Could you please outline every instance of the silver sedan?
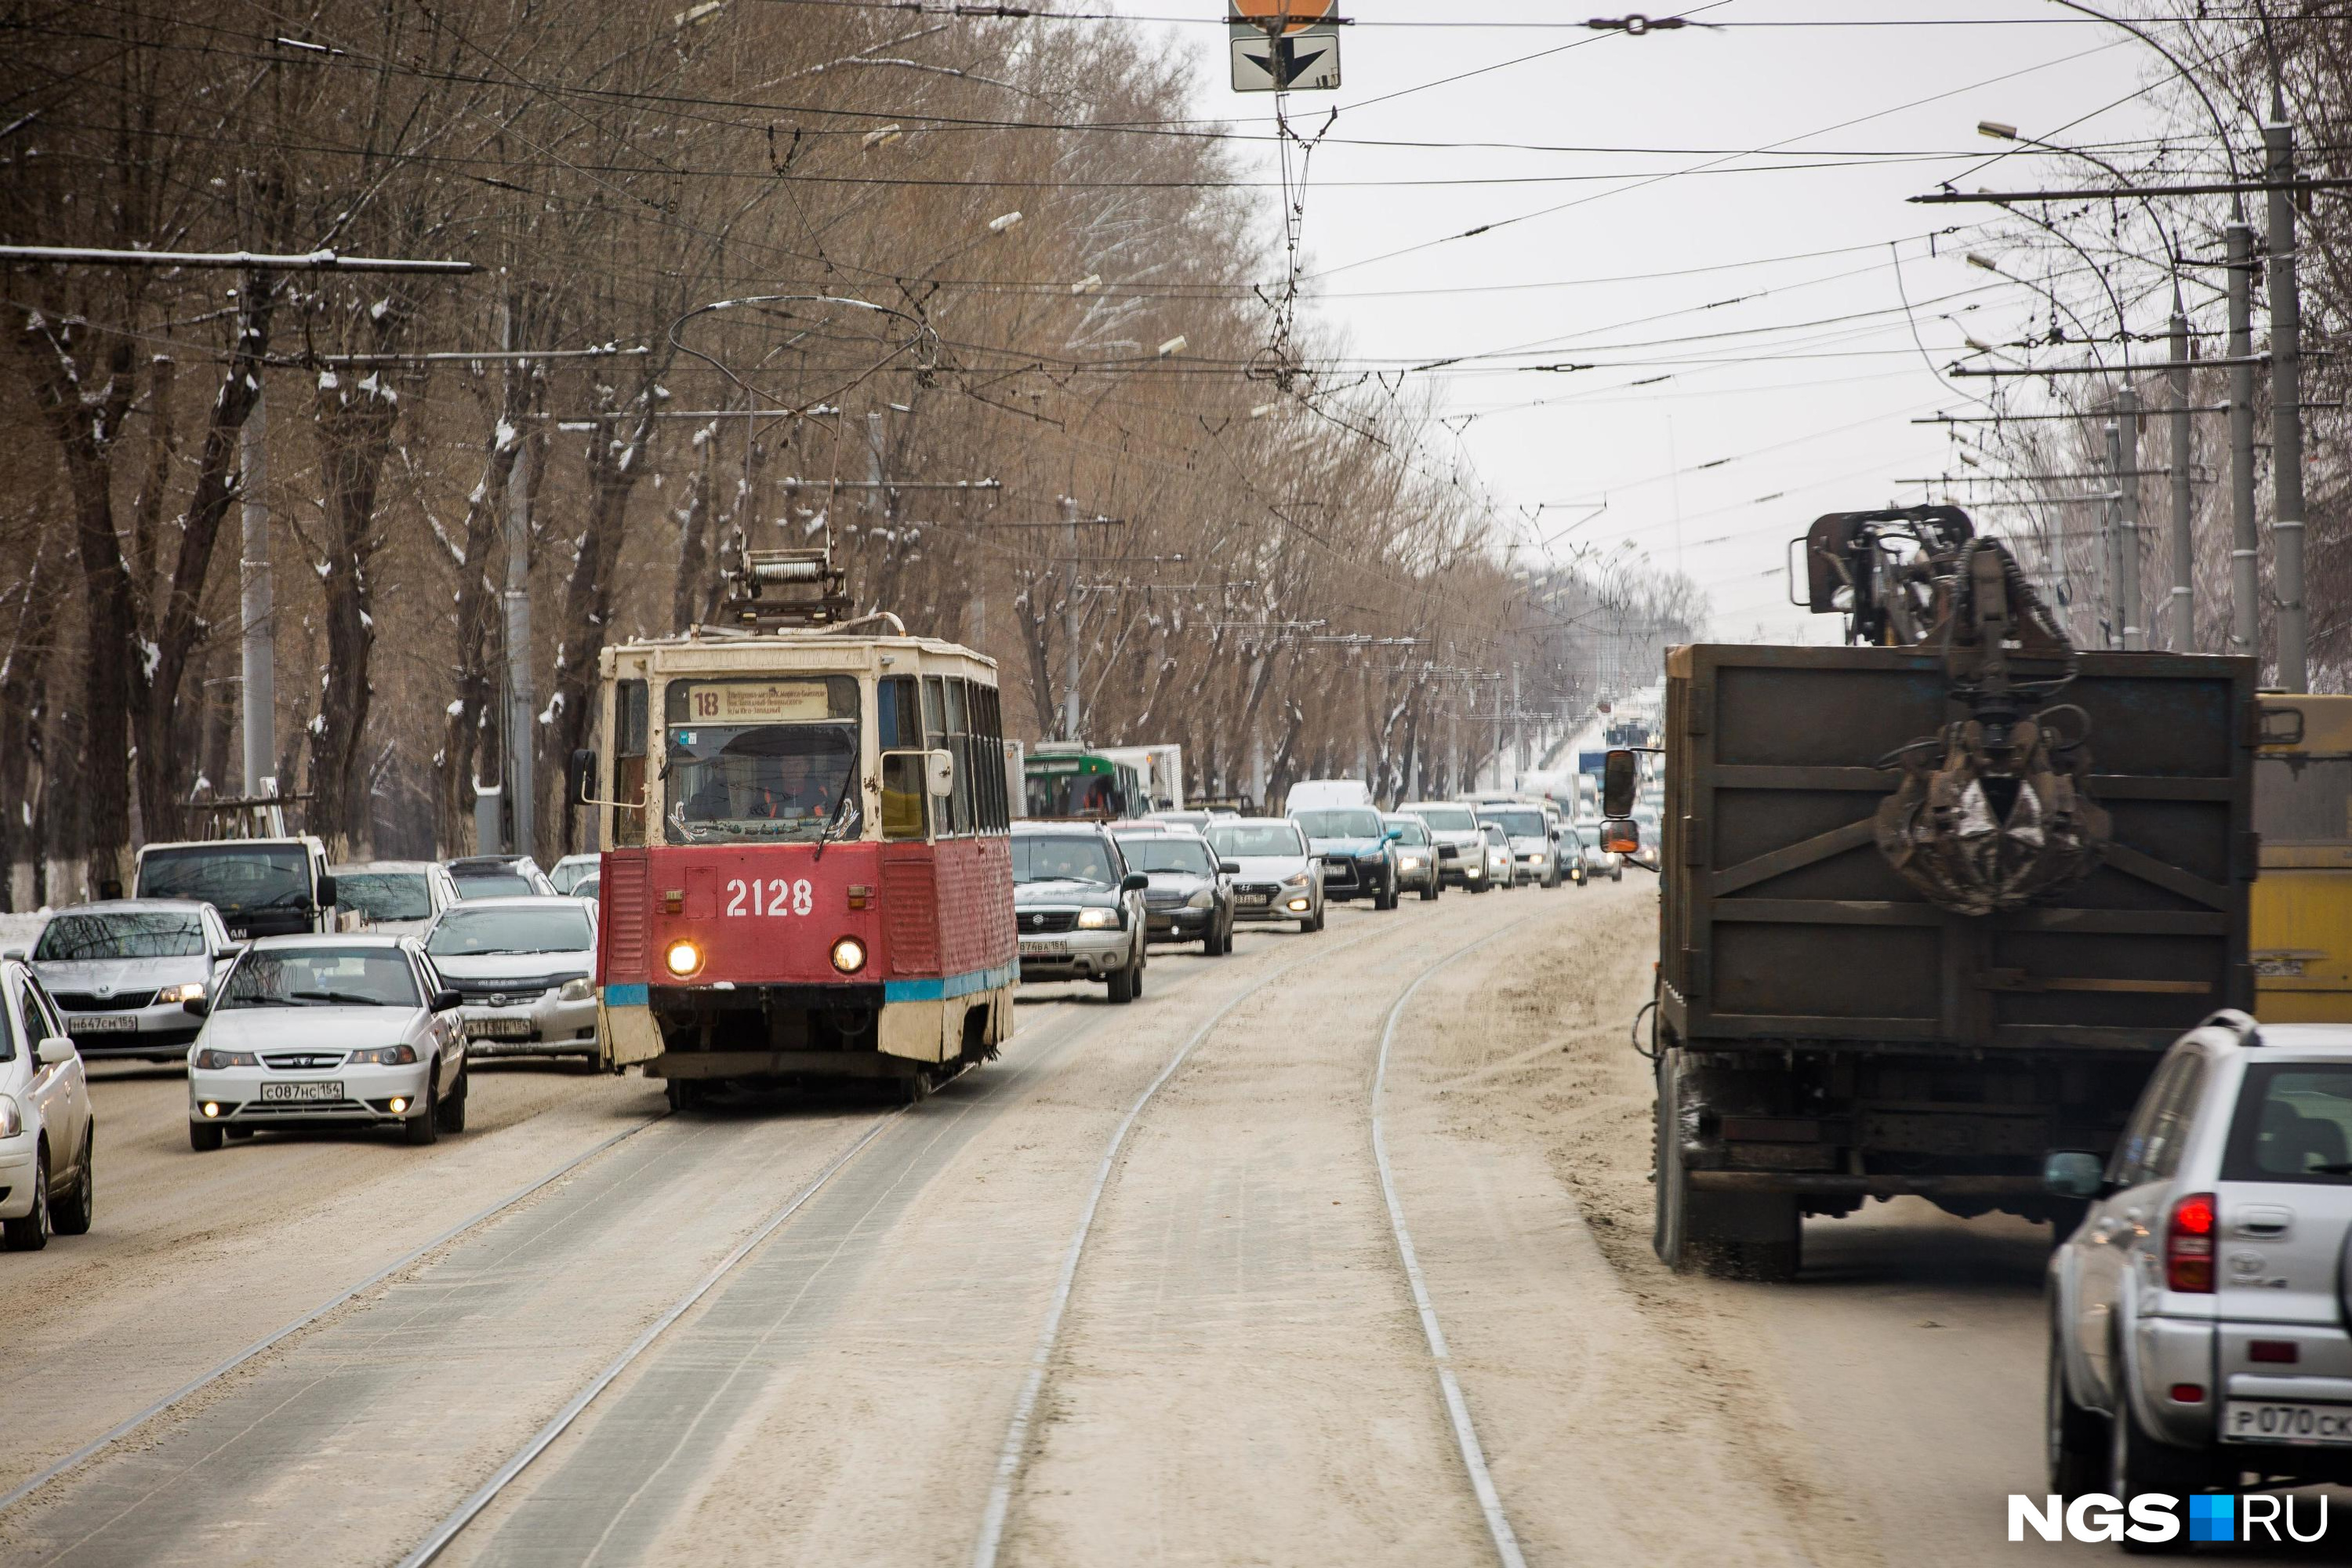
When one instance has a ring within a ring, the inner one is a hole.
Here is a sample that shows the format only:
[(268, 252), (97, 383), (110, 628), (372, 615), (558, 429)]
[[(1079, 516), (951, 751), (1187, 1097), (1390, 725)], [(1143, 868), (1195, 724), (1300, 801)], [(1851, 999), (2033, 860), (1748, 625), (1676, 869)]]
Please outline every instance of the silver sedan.
[(30, 953), (30, 965), (61, 1011), (79, 1052), (88, 1058), (134, 1058), (180, 1062), (200, 1023), (184, 1010), (184, 1003), (206, 997), (242, 944), (233, 943), (210, 904), (183, 900), (117, 900), (71, 907), (49, 917)]
[(583, 1055), (593, 1057), (598, 1053), (597, 1007), (593, 981), (596, 962), (596, 902), (592, 899), (532, 896), (468, 900), (438, 915), (423, 940), (436, 972), (463, 997), (463, 1024), (475, 1057)]

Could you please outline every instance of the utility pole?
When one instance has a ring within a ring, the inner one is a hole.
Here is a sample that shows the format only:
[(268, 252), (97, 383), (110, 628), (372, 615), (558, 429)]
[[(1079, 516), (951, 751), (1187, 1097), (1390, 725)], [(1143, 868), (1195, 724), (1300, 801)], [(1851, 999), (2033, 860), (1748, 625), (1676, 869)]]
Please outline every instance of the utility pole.
[(2171, 648), (2178, 653), (2196, 651), (2193, 576), (2193, 550), (2190, 485), (2191, 470), (2188, 320), (2177, 285), (2168, 331), (2170, 395), (2170, 552), (2173, 564), (2171, 597)]
[(2277, 685), (2291, 693), (2307, 690), (2307, 632), (2304, 575), (2305, 509), (2300, 391), (2300, 318), (2294, 212), (2293, 130), (2285, 121), (2283, 98), (2273, 83), (2273, 118), (2263, 129), (2266, 157), (2270, 260), (2274, 570), (2277, 602)]
[(1527, 770), (1526, 736), (1521, 695), (1521, 674), (1519, 663), (1515, 659), (1511, 668), (1511, 718), (1513, 773), (1511, 787), (1515, 789)]
[(2138, 397), (2136, 390), (2126, 383), (2116, 394), (2116, 409), (2121, 451), (2121, 466), (2116, 469), (2120, 495), (2116, 557), (2120, 647), (2128, 649), (2144, 649), (2147, 642), (2146, 628), (2140, 624), (2142, 608), (2140, 587), (2140, 491), (2138, 469)]
[(506, 646), (508, 710), (505, 729), (506, 787), (511, 805), (512, 854), (531, 854), (534, 847), (534, 706), (531, 663), (531, 619), (528, 586), (530, 517), (529, 444), (518, 444), (508, 486), (506, 587), (503, 595)]
[(2251, 334), (2253, 242), (2252, 227), (2240, 218), (2227, 228), (2227, 356), (2230, 361), (2229, 419), (2231, 500), (2231, 621), (2230, 651), (2242, 657), (2259, 653), (2259, 573), (2253, 459), (2252, 354)]
[(1082, 617), (1076, 578), (1078, 507), (1075, 498), (1065, 496), (1061, 500), (1070, 577), (1066, 588), (1064, 615), (1065, 664), (1064, 740), (1075, 742), (1079, 739), (1081, 712), (1081, 691), (1082, 665), (1079, 644)]
[(2106, 467), (2110, 481), (2110, 495), (2103, 509), (2101, 549), (2102, 599), (2106, 619), (2101, 640), (2104, 647), (2114, 648), (2125, 647), (2122, 636), (2124, 619), (2121, 587), (2121, 513), (2125, 467), (2123, 462), (2120, 416), (2121, 397), (2112, 405), (2105, 429)]
[(242, 539), (239, 569), (242, 658), (242, 792), (248, 799), (276, 795), (274, 721), (274, 611), (268, 524), (266, 392), (257, 387), (254, 404), (240, 434), (240, 489)]

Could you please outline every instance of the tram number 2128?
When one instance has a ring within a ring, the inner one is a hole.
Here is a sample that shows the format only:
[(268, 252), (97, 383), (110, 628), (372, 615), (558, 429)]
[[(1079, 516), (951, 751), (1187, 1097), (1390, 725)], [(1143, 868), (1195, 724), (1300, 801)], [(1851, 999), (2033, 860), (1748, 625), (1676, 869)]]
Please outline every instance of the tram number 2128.
[(808, 916), (813, 909), (813, 889), (809, 879), (730, 879), (726, 885), (730, 899), (724, 913), (729, 917), (767, 917)]

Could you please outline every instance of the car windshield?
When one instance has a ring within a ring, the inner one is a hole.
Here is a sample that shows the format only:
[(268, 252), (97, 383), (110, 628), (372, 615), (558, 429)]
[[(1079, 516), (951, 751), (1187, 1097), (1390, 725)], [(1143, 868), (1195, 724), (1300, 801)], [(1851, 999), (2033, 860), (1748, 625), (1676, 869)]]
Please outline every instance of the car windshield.
[(200, 919), (193, 913), (151, 911), (95, 914), (60, 914), (47, 923), (31, 957), (37, 961), (114, 960), (204, 955), (206, 946)]
[(1484, 818), (1501, 826), (1507, 835), (1516, 837), (1541, 837), (1546, 836), (1547, 830), (1542, 812), (1533, 809), (1486, 809), (1480, 814)]
[(1380, 838), (1384, 831), (1380, 815), (1370, 809), (1330, 809), (1303, 811), (1294, 814), (1296, 819), (1310, 838), (1341, 839)]
[(205, 845), (149, 850), (139, 864), (137, 895), (142, 898), (194, 900), (211, 903), (226, 916), (273, 909), (307, 908), (310, 895), (305, 850), (299, 845)]
[(1505, 832), (1498, 824), (1488, 823), (1482, 826), (1482, 834), (1488, 845), (1498, 847), (1507, 846), (1507, 840)]
[(1210, 830), (1209, 839), (1221, 858), (1227, 858), (1259, 857), (1297, 857), (1306, 854), (1305, 843), (1297, 827), (1286, 824), (1255, 826), (1216, 826)]
[(1013, 837), (1012, 847), (1014, 884), (1074, 880), (1108, 886), (1117, 880), (1107, 846), (1098, 838), (1078, 836), (1022, 835)]
[(1428, 833), (1421, 823), (1408, 818), (1388, 818), (1388, 826), (1400, 834), (1400, 843), (1410, 846), (1426, 846), (1429, 842)]
[(539, 890), (529, 879), (518, 872), (501, 872), (457, 874), (454, 879), (459, 897), (465, 900), (530, 896), (537, 895)]
[(692, 844), (856, 837), (859, 794), (854, 784), (859, 744), (857, 680), (851, 676), (789, 679), (672, 681), (667, 689), (665, 788), (669, 805), (667, 833), (671, 844)]
[(423, 872), (336, 872), (337, 902), (343, 907), (357, 910), (362, 919), (373, 921), (424, 921), (433, 914), (427, 879)]
[(233, 969), (217, 1005), (222, 1010), (287, 1006), (358, 1006), (414, 1008), (423, 1002), (408, 958), (392, 948), (318, 947), (253, 949)]
[(1475, 815), (1469, 808), (1447, 805), (1430, 805), (1414, 808), (1414, 813), (1433, 830), (1448, 832), (1473, 831), (1477, 826)]
[(576, 908), (556, 907), (543, 910), (511, 909), (453, 910), (444, 916), (426, 941), (426, 951), (436, 957), (512, 953), (585, 952), (594, 946), (593, 929), (585, 913)]
[(584, 879), (599, 871), (599, 863), (595, 858), (584, 857), (575, 860), (568, 858), (558, 863), (548, 874), (551, 882), (559, 893), (569, 894)]
[(2352, 1183), (2352, 1064), (2275, 1062), (2251, 1066), (2246, 1071), (2223, 1159), (2223, 1181), (2281, 1182), (2339, 1184)]
[(1130, 869), (1140, 872), (1178, 872), (1207, 877), (1214, 876), (1216, 868), (1208, 846), (1197, 838), (1180, 835), (1119, 836), (1118, 844)]

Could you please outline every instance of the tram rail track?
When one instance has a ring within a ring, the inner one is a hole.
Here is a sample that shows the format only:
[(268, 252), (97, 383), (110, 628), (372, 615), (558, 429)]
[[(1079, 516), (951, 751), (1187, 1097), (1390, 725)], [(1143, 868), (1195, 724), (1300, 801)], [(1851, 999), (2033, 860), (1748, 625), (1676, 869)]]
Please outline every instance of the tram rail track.
[[(399, 1568), (422, 1568), (442, 1558), (628, 1371), (664, 1341), (696, 1308), (832, 1185), (910, 1106), (898, 1106), (884, 1113), (853, 1141), (574, 1394), (555, 1415), (401, 1559)], [(1321, 959), (1407, 927), (1383, 922), (1336, 945), (1319, 945), (1288, 959), (1225, 1002), (1208, 1021), (1194, 1030), (1150, 1082), (1144, 1101), (1172, 1076), (1195, 1046), (1238, 1006), (1310, 959)], [(1054, 1045), (1066, 1047), (1094, 1030), (1126, 1019), (1126, 1011), (1079, 1016), (1079, 1026)], [(1154, 997), (1180, 995), (1213, 979), (1220, 970), (1201, 969)], [(1088, 1217), (1100, 1197), (1103, 1178), (1117, 1157), (1117, 1145), (1108, 1153), (1088, 1203)], [(1120, 1141), (1142, 1106), (1139, 1100), (1120, 1125)], [(1055, 1292), (1055, 1316), (1066, 1300), (1066, 1279)], [(1034, 1390), (1024, 1394), (1034, 1411)]]
[(117, 1424), (0, 1496), (0, 1516), (24, 1502), (260, 1357), (305, 1331), (369, 1290), (385, 1283), (590, 1164), (603, 1155), (669, 1118), (671, 1113), (662, 1110), (574, 1154), (543, 1174), (466, 1217), (341, 1290), (314, 1309), (267, 1334)]
[[(1303, 953), (1227, 1002), (1189, 1035), (1132, 1104), (1118, 1126), (1097, 1166), (1094, 1183), (1065, 1256), (1051, 1302), (999, 1457), (971, 1560), (972, 1568), (998, 1568), (1006, 1529), (1029, 1447), (1031, 1428), (1058, 1349), (1072, 1292), (1099, 1206), (1132, 1129), (1160, 1089), (1179, 1072), (1198, 1047), (1237, 1009), (1292, 970), (1312, 960), (1322, 962), (1377, 938), (1415, 928), (1420, 919), (1406, 923), (1378, 926), (1345, 942)], [(1536, 917), (1528, 915), (1479, 939), (1448, 958), (1485, 943)], [(1516, 1557), (1507, 1560), (1510, 1568), (1524, 1568)], [(1423, 973), (1423, 980), (1447, 959)], [(1405, 994), (1418, 989), (1418, 978)]]

